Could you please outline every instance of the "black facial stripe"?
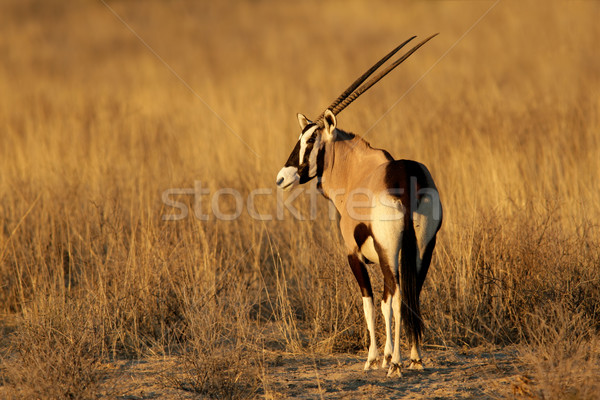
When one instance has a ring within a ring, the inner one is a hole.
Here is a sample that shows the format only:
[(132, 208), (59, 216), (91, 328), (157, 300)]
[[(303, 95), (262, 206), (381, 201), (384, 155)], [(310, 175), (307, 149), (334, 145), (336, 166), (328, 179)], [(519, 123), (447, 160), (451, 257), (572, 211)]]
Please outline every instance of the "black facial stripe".
[(303, 164), (307, 164), (308, 165), (310, 161), (310, 157), (312, 150), (314, 146), (314, 142), (310, 143), (308, 143), (306, 144), (306, 148), (304, 154), (304, 160)]
[(316, 177), (322, 178), (324, 167), (324, 163), (325, 147), (318, 149), (316, 160), (316, 174), (310, 177), (310, 169), (311, 169), (309, 164), (310, 160), (310, 152), (314, 148), (311, 143), (310, 150), (307, 145), (307, 153), (309, 154), (304, 157), (308, 161), (302, 164), (299, 168), (298, 173), (300, 177), (300, 184), (305, 183)]
[(320, 149), (318, 154), (317, 157), (317, 176), (322, 177), (324, 166), (324, 157), (325, 151), (324, 147)]
[(307, 182), (314, 177), (309, 176), (310, 172), (310, 154), (313, 147), (313, 143), (309, 143), (311, 144), (307, 144), (304, 155), (304, 160), (302, 164), (298, 166), (298, 174), (300, 177), (299, 183), (301, 184)]
[[(298, 174), (300, 178), (299, 183), (301, 184), (309, 181), (316, 176), (321, 176), (323, 171), (323, 165), (324, 153), (323, 149), (320, 149), (317, 155), (317, 174), (314, 176), (310, 176), (310, 157), (315, 145), (316, 140), (319, 132), (315, 128), (310, 137), (306, 138), (302, 164), (300, 164), (300, 149), (302, 140), (298, 140), (284, 167), (298, 167)], [(302, 130), (302, 136), (317, 124), (311, 123)]]
[(303, 131), (302, 129), (302, 134), (303, 134), (314, 126), (316, 126), (316, 124), (315, 123), (311, 123), (304, 127)]
[(291, 166), (295, 167), (298, 167), (299, 161), (300, 141), (298, 141), (295, 146), (284, 166), (287, 167)]
[(303, 164), (298, 165), (298, 173), (301, 178), (301, 183), (305, 182), (313, 178), (309, 176), (310, 170), (310, 154), (312, 150), (313, 146), (312, 142), (311, 144), (306, 145), (306, 149), (304, 155), (304, 159), (302, 163)]

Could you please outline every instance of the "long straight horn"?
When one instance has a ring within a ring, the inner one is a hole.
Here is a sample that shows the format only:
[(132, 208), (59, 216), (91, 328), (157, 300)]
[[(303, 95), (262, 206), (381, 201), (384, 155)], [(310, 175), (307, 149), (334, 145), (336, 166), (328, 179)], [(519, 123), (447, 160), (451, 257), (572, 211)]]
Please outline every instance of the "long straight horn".
[[(439, 34), (437, 33), (427, 38), (415, 46), (393, 63), (387, 67), (366, 83), (348, 95), (340, 102), (333, 107), (329, 107), (335, 116), (344, 109), (357, 98), (400, 64), (427, 42)], [(322, 124), (322, 116), (317, 121), (317, 123)], [(413, 39), (411, 38), (400, 46), (401, 47), (409, 41)]]
[[(382, 65), (401, 49), (409, 42), (417, 36), (413, 36), (408, 39), (395, 48), (375, 64), (368, 70), (353, 82), (327, 109), (333, 109), (339, 104), (368, 78)], [(324, 113), (322, 113), (317, 120), (318, 121), (322, 120)]]

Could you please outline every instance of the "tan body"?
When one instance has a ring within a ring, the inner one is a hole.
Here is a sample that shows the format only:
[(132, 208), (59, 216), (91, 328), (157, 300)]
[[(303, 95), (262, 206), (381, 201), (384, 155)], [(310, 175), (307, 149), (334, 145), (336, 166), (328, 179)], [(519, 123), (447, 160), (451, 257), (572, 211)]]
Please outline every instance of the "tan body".
[[(367, 323), (371, 336), (371, 344), (365, 369), (372, 368), (378, 356), (374, 328), (373, 298), (367, 278), (362, 276), (365, 262), (379, 264), (383, 272), (385, 285), (381, 308), (386, 321), (386, 343), (383, 362), (383, 367), (399, 363), (399, 345), (394, 355), (394, 342), (399, 344), (400, 328), (400, 308), (399, 283), (400, 277), (398, 265), (401, 254), (402, 233), (405, 227), (404, 215), (408, 208), (397, 195), (389, 195), (390, 189), (404, 189), (407, 193), (409, 188), (392, 187), (386, 182), (396, 173), (394, 167), (397, 163), (387, 151), (373, 148), (361, 138), (336, 129), (334, 134), (335, 140), (325, 144), (323, 172), (320, 181), (320, 188), (325, 196), (333, 202), (340, 215), (339, 224), (348, 255), (357, 255), (360, 261), (359, 270), (353, 270), (361, 288)], [(442, 212), (438, 196), (429, 194), (438, 192), (429, 172), (422, 164), (415, 163), (421, 169), (428, 191), (421, 187), (421, 195), (416, 196), (416, 209), (411, 211), (418, 250), (415, 267), (418, 275), (421, 270), (422, 260), (428, 256), (428, 265), (432, 254), (426, 254), (428, 245), (433, 239), (441, 224)], [(411, 367), (418, 368), (422, 365), (418, 340), (412, 340)], [(396, 327), (393, 343), (391, 325), (392, 313), (395, 313)], [(357, 237), (357, 229), (361, 225), (366, 227), (363, 239)], [(418, 280), (419, 293), (422, 286), (426, 270)], [(431, 245), (429, 253), (433, 250)]]
[[(385, 185), (386, 173), (386, 168), (393, 159), (387, 151), (373, 148), (366, 142), (362, 138), (337, 130), (337, 140), (329, 145), (325, 152), (325, 165), (324, 172), (320, 181), (320, 188), (325, 196), (333, 202), (340, 215), (340, 229), (346, 243), (350, 245), (349, 251), (357, 250), (373, 263), (378, 263), (378, 257), (374, 248), (372, 238), (368, 239), (360, 249), (352, 248), (354, 230), (359, 223), (364, 222), (363, 218), (370, 221), (377, 220), (377, 211), (376, 207), (381, 196), (386, 196), (389, 188)], [(413, 212), (419, 245), (419, 254), (424, 252), (424, 242), (431, 238), (433, 232), (425, 230), (428, 225), (424, 219), (428, 214), (432, 214), (431, 205), (422, 199), (419, 208)], [(427, 178), (429, 188), (437, 192), (435, 184), (428, 170), (423, 165), (419, 164)], [(368, 188), (374, 195), (371, 199), (361, 191), (355, 188)], [(356, 219), (351, 217), (348, 213), (349, 208), (362, 218)], [(442, 218), (441, 204), (438, 204), (440, 214), (433, 216), (441, 222)], [(400, 202), (398, 211), (404, 212), (404, 207)], [(372, 200), (372, 208), (361, 205), (366, 204)], [(386, 211), (392, 218), (393, 210)], [(398, 199), (390, 199), (388, 203)], [(334, 160), (336, 165), (334, 169)]]

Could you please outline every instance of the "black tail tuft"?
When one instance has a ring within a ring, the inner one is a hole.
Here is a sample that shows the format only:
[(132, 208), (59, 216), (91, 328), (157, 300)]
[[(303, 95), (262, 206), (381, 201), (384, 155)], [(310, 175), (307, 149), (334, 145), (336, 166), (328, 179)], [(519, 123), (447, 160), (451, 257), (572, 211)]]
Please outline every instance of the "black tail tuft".
[(417, 248), (416, 237), (412, 217), (412, 212), (407, 209), (404, 218), (404, 229), (402, 237), (402, 241), (400, 267), (400, 272), (402, 296), (401, 313), (407, 336), (411, 342), (418, 344), (421, 338), (423, 328), (423, 324), (420, 311), (419, 298), (417, 284)]

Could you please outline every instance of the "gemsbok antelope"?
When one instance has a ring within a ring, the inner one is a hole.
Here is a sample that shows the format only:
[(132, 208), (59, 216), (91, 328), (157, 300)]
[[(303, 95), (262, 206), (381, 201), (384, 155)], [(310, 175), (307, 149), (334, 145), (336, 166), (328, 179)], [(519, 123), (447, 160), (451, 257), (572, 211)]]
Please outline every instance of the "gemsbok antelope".
[[(373, 148), (362, 138), (337, 128), (336, 115), (360, 95), (407, 58), (435, 35), (417, 45), (361, 86), (377, 69), (414, 37), (410, 38), (389, 53), (360, 77), (313, 122), (298, 113), (301, 134), (284, 167), (279, 171), (276, 182), (279, 189), (288, 190), (296, 185), (305, 183), (316, 177), (321, 193), (334, 204), (339, 214), (339, 225), (346, 247), (349, 264), (361, 290), (365, 317), (370, 337), (368, 356), (364, 369), (377, 368), (378, 351), (376, 342), (373, 292), (366, 264), (379, 263), (384, 279), (384, 286), (381, 305), (386, 327), (386, 340), (382, 367), (389, 367), (387, 376), (401, 375), (400, 326), (402, 320), (411, 348), (411, 369), (423, 369), (419, 342), (423, 326), (420, 312), (419, 297), (431, 260), (437, 233), (442, 223), (442, 209), (438, 192), (430, 173), (424, 165), (411, 160), (395, 160), (387, 151)], [(392, 342), (392, 314), (395, 321), (394, 338)]]

